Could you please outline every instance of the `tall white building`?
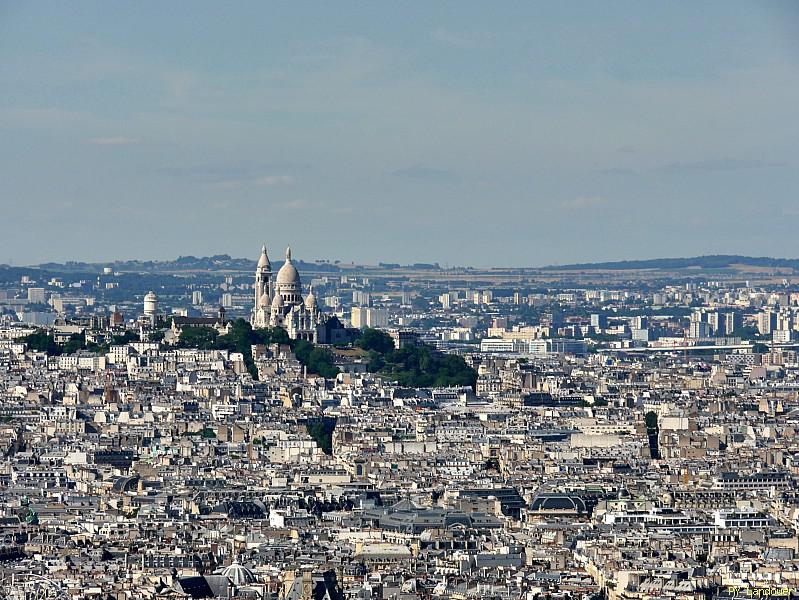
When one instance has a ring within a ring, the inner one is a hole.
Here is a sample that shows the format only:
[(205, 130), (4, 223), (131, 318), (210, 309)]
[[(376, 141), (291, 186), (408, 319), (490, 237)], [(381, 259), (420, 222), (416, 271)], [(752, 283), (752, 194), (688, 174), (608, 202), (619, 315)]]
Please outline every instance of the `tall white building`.
[(777, 328), (777, 314), (769, 310), (765, 310), (757, 314), (757, 326), (758, 330), (761, 335), (770, 335), (773, 330)]
[(32, 287), (27, 289), (28, 302), (33, 303), (45, 303), (45, 288), (38, 288)]
[(351, 313), (351, 325), (356, 328), (362, 328), (366, 327), (375, 328), (384, 328), (388, 326), (388, 313), (386, 310), (361, 307), (353, 307)]
[(155, 324), (157, 318), (158, 306), (158, 299), (156, 294), (152, 291), (149, 291), (144, 298), (144, 316), (151, 324)]

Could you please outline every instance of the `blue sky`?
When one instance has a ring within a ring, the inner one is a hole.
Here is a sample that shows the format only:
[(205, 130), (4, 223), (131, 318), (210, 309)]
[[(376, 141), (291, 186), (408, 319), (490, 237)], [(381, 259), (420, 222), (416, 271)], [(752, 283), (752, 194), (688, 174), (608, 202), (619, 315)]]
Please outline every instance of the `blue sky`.
[(255, 257), (263, 240), (277, 257), (289, 242), (298, 258), (510, 266), (719, 253), (799, 257), (795, 236), (799, 207), (799, 2), (698, 2), (334, 2), (0, 2), (0, 208), (4, 224), (0, 261), (27, 264), (50, 260), (160, 259), (221, 253)]

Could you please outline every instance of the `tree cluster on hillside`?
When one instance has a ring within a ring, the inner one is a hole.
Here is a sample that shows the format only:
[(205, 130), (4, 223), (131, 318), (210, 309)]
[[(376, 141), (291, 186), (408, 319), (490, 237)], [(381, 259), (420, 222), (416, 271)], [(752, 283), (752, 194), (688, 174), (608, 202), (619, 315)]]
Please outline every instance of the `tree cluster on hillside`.
[(353, 344), (367, 351), (373, 351), (383, 355), (391, 352), (396, 348), (394, 342), (390, 335), (381, 330), (369, 328), (363, 330), (359, 338)]
[(22, 339), (22, 340), (30, 350), (41, 352), (45, 352), (50, 356), (57, 356), (63, 353), (63, 348), (56, 343), (53, 335), (48, 334), (45, 330), (40, 329)]
[(317, 374), (326, 378), (334, 378), (340, 373), (339, 369), (334, 365), (332, 353), (328, 349), (317, 346), (305, 340), (296, 340), (293, 345), (293, 349), (296, 357), (307, 369), (311, 373)]
[(126, 331), (125, 333), (112, 336), (109, 344), (100, 345), (86, 340), (85, 333), (71, 335), (69, 339), (61, 345), (56, 342), (54, 336), (43, 329), (38, 330), (22, 339), (29, 349), (41, 352), (45, 352), (50, 356), (59, 356), (63, 354), (69, 355), (81, 350), (85, 350), (98, 354), (106, 354), (110, 345), (126, 344), (130, 342), (139, 340), (139, 335), (132, 331)]
[(475, 386), (477, 379), (477, 372), (468, 366), (463, 357), (439, 352), (427, 345), (409, 346), (396, 350), (392, 338), (383, 331), (366, 328), (355, 342), (356, 346), (368, 351), (369, 361), (368, 370), (395, 381), (404, 386), (415, 387)]
[(232, 322), (229, 333), (220, 336), (215, 329), (203, 327), (183, 327), (177, 346), (189, 348), (227, 350), (241, 353), (249, 373), (256, 379), (257, 371), (252, 354), (252, 345), (261, 344), (266, 345), (278, 343), (291, 346), (298, 360), (307, 368), (308, 372), (332, 379), (340, 372), (333, 364), (332, 354), (326, 349), (314, 345), (307, 341), (290, 339), (285, 329), (280, 327), (257, 329), (253, 329), (250, 323), (243, 319), (238, 319)]
[(182, 327), (177, 346), (184, 348), (194, 348), (206, 350), (224, 350), (241, 353), (244, 358), (245, 365), (253, 378), (257, 380), (257, 371), (252, 354), (252, 345), (259, 344), (269, 345), (274, 343), (287, 344), (291, 342), (285, 330), (281, 328), (253, 329), (249, 322), (243, 319), (237, 319), (231, 323), (230, 331), (224, 335), (220, 335), (215, 329), (207, 327)]

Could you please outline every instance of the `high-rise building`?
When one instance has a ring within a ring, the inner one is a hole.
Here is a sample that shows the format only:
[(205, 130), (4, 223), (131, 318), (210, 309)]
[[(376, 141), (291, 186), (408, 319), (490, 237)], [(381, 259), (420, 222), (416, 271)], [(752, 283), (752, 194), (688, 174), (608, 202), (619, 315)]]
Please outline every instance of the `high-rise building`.
[(705, 338), (710, 336), (710, 326), (708, 323), (700, 321), (691, 321), (689, 328), (689, 338), (696, 339)]
[(793, 317), (791, 313), (786, 311), (782, 311), (777, 314), (776, 320), (776, 330), (785, 331), (791, 330), (793, 326)]
[(27, 291), (28, 302), (33, 303), (38, 303), (43, 304), (45, 301), (45, 288), (30, 287)]
[(363, 307), (353, 307), (351, 313), (351, 325), (356, 328), (363, 328), (367, 327), (374, 328), (384, 328), (388, 326), (388, 314), (386, 310)]
[(371, 297), (369, 293), (364, 291), (358, 290), (353, 290), (352, 295), (352, 301), (354, 305), (359, 306), (371, 306)]
[(721, 314), (717, 312), (711, 312), (707, 314), (707, 322), (710, 329), (711, 335), (724, 335), (724, 323), (723, 318)]
[(198, 290), (196, 290), (192, 292), (192, 303), (195, 307), (196, 306), (202, 305), (203, 301), (203, 296), (202, 291)]
[(351, 310), (351, 315), (350, 322), (352, 327), (360, 329), (361, 328), (366, 327), (366, 313), (367, 309), (362, 307), (353, 307)]
[(776, 329), (772, 331), (772, 338), (773, 342), (780, 343), (790, 343), (794, 336), (794, 332), (789, 329)]
[(507, 329), (508, 325), (508, 317), (496, 317), (492, 319), (492, 328)]
[(724, 325), (724, 335), (730, 336), (741, 327), (742, 322), (740, 314), (733, 312), (724, 313), (723, 317)]
[(757, 314), (757, 329), (761, 335), (770, 335), (777, 325), (777, 314), (771, 311), (767, 310)]

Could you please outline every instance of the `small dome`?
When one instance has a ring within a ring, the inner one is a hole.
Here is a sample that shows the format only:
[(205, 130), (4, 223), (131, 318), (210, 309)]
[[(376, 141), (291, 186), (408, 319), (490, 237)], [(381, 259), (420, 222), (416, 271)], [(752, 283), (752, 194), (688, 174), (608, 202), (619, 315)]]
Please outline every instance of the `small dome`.
[(233, 562), (231, 565), (221, 570), (221, 574), (226, 577), (235, 585), (239, 587), (254, 583), (256, 582), (256, 577), (252, 570), (245, 566), (237, 562)]
[(271, 304), (273, 308), (280, 308), (284, 306), (284, 302), (282, 297), (280, 294), (276, 294)]
[(317, 301), (312, 289), (311, 289), (308, 295), (305, 300), (305, 307), (309, 309), (317, 308)]
[(257, 266), (260, 269), (264, 268), (271, 269), (271, 264), (268, 257), (265, 244), (264, 246), (263, 244), (260, 257)]
[(153, 291), (149, 291), (145, 296), (144, 299), (148, 301), (158, 300), (156, 295)]
[(269, 307), (271, 303), (271, 299), (266, 292), (264, 292), (259, 299), (259, 307), (263, 308), (267, 308)]
[(140, 479), (138, 475), (133, 476), (123, 476), (118, 478), (113, 484), (113, 490), (117, 492), (126, 492), (135, 491), (137, 485)]
[(579, 496), (567, 494), (553, 493), (539, 493), (533, 500), (530, 507), (531, 511), (573, 511), (581, 514), (587, 511), (584, 501)]

